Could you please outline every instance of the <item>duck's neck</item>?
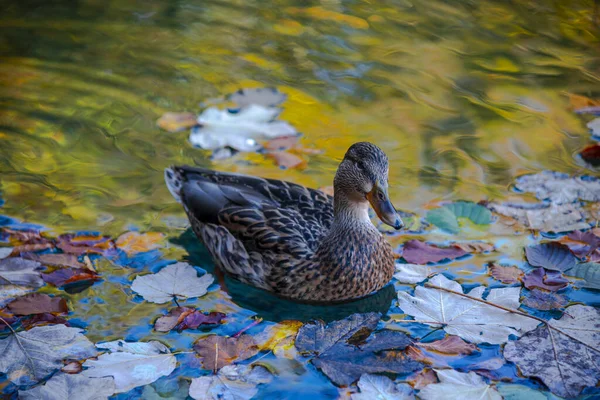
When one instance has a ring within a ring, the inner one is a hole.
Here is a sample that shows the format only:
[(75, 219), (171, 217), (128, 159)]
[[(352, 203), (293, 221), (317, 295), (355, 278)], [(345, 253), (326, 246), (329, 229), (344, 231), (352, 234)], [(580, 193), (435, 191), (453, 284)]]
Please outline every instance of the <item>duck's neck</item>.
[(358, 201), (354, 199), (350, 199), (343, 191), (336, 191), (334, 194), (334, 219), (332, 228), (345, 228), (351, 226), (358, 226), (373, 227), (372, 223), (369, 217), (369, 204), (366, 200), (362, 201)]

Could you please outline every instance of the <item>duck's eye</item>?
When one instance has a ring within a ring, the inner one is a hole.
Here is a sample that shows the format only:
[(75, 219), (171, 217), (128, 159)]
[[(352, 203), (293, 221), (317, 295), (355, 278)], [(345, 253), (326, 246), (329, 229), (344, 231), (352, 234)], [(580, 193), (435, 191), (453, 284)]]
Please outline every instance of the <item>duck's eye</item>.
[(383, 201), (385, 200), (385, 196), (383, 192), (379, 191), (378, 192), (378, 196), (379, 200)]

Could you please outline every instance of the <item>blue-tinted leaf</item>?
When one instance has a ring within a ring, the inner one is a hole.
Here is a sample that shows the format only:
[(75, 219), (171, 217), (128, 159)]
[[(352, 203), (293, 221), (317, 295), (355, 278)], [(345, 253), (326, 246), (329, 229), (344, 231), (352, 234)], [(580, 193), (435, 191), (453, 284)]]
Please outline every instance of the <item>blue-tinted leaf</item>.
[(528, 262), (534, 266), (539, 266), (551, 270), (560, 271), (564, 271), (573, 267), (577, 264), (577, 258), (572, 253), (567, 246), (556, 242), (552, 242), (533, 246), (530, 246), (525, 249)]
[(456, 217), (452, 211), (445, 207), (440, 207), (440, 208), (429, 210), (426, 216), (426, 221), (438, 227), (451, 233), (458, 233), (459, 229), (458, 221)]
[(584, 280), (582, 282), (576, 282), (577, 285), (580, 286), (597, 289), (600, 289), (600, 263), (589, 262), (587, 263), (582, 263), (578, 264), (567, 272), (566, 274), (570, 276), (574, 276)]
[(487, 208), (472, 202), (459, 201), (450, 204), (446, 204), (444, 207), (450, 210), (457, 217), (462, 217), (467, 218), (476, 224), (483, 225), (491, 223), (492, 214)]

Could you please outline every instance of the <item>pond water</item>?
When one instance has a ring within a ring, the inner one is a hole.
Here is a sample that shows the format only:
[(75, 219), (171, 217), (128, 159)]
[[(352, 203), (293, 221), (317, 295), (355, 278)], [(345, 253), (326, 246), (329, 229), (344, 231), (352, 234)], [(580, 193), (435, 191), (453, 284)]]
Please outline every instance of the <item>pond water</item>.
[[(329, 186), (343, 153), (354, 142), (368, 140), (384, 148), (390, 160), (390, 197), (398, 209), (421, 216), (439, 202), (457, 200), (535, 200), (510, 188), (517, 176), (549, 169), (575, 175), (600, 175), (581, 160), (577, 153), (592, 142), (586, 123), (592, 118), (574, 113), (571, 94), (600, 97), (600, 30), (593, 0), (519, 1), (430, 0), (332, 1), (228, 1), (224, 0), (122, 1), (69, 0), (48, 2), (20, 1), (4, 6), (0, 21), (0, 189), (3, 215), (44, 227), (49, 236), (90, 230), (116, 238), (125, 231), (159, 232), (166, 235), (161, 248), (143, 254), (123, 267), (100, 257), (92, 259), (104, 280), (75, 295), (47, 287), (43, 291), (67, 297), (72, 311), (68, 318), (94, 342), (110, 340), (160, 340), (173, 350), (189, 350), (197, 337), (208, 332), (232, 336), (260, 316), (264, 320), (247, 331), (252, 334), (285, 319), (340, 319), (354, 312), (379, 311), (387, 315), (379, 326), (403, 330), (418, 338), (432, 331), (424, 325), (407, 327), (392, 320), (403, 317), (395, 291), (411, 291), (413, 286), (396, 283), (362, 303), (331, 307), (297, 306), (219, 275), (208, 254), (188, 230), (184, 213), (164, 185), (163, 169), (174, 164), (185, 164), (291, 181), (314, 188)], [(241, 88), (272, 86), (289, 95), (281, 117), (303, 134), (300, 144), (323, 152), (307, 156), (304, 169), (281, 169), (265, 155), (241, 153), (227, 160), (212, 161), (209, 153), (189, 144), (189, 131), (170, 133), (156, 127), (156, 120), (167, 111), (202, 111), (201, 103), (224, 96)], [(207, 296), (179, 303), (228, 314), (227, 323), (211, 329), (160, 334), (152, 330), (151, 322), (172, 306), (145, 302), (130, 290), (131, 280), (140, 273), (155, 272), (175, 260), (184, 260), (216, 275), (221, 288), (213, 287)], [(537, 234), (467, 226), (455, 237), (434, 228), (389, 237), (395, 247), (412, 238), (442, 243), (452, 240), (486, 240), (503, 249), (432, 266), (470, 289), (478, 285), (503, 286), (487, 274), (487, 262), (498, 261), (528, 268), (522, 248), (541, 239)], [(259, 398), (338, 398), (339, 390), (310, 363), (263, 354), (261, 361), (277, 372), (276, 378), (259, 390)], [(176, 372), (148, 387), (135, 389), (117, 398), (185, 398), (190, 378), (210, 374), (184, 353)], [(470, 366), (502, 354), (499, 345), (481, 345), (478, 354), (446, 360), (453, 367), (468, 371)], [(600, 305), (598, 291), (567, 288), (563, 293), (572, 302)], [(505, 364), (496, 376), (541, 389), (541, 382), (520, 376), (515, 364)], [(558, 317), (551, 312), (526, 310), (543, 318)], [(443, 331), (436, 331), (428, 339), (443, 338)], [(16, 390), (4, 381), (5, 394)], [(585, 389), (589, 395), (600, 395), (598, 389)]]

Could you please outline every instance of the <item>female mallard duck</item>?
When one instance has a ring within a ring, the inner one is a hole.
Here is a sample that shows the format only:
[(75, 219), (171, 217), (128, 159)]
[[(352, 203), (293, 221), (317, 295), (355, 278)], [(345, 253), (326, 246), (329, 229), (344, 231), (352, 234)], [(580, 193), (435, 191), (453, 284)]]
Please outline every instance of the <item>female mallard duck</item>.
[(370, 143), (360, 142), (351, 146), (338, 168), (334, 181), (334, 198), (319, 191), (288, 182), (214, 171), (186, 166), (165, 169), (165, 181), (174, 198), (183, 204), (195, 233), (208, 249), (217, 264), (222, 270), (243, 282), (294, 300), (316, 302), (332, 302), (360, 298), (380, 289), (390, 281), (394, 271), (394, 254), (390, 245), (373, 225), (368, 214), (368, 203), (372, 205), (381, 220), (397, 229), (404, 225), (388, 197), (388, 158), (380, 148)]

